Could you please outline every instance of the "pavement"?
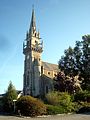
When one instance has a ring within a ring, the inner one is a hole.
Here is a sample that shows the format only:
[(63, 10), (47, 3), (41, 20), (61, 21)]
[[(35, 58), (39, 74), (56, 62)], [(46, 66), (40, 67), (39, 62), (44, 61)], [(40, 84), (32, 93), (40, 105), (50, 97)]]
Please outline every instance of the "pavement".
[(68, 115), (66, 114), (62, 114), (60, 115), (56, 115), (44, 116), (36, 117), (32, 118), (30, 117), (26, 117), (20, 116), (22, 117), (14, 116), (4, 115), (0, 115), (0, 120), (90, 120), (90, 114), (72, 114)]

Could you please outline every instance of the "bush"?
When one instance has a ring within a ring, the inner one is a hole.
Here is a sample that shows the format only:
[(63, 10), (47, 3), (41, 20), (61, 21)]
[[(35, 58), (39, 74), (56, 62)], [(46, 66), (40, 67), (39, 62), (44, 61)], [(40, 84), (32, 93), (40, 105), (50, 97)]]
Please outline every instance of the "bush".
[(80, 107), (78, 109), (77, 113), (81, 113), (90, 112), (90, 103), (85, 102), (81, 102), (79, 103), (78, 103)]
[(65, 113), (65, 109), (61, 106), (48, 105), (47, 106), (47, 114), (51, 115), (56, 114), (60, 114)]
[(4, 99), (0, 98), (0, 112), (3, 112), (3, 100)]
[(37, 99), (30, 96), (24, 96), (20, 98), (19, 98), (16, 105), (17, 107), (17, 112), (19, 110), (21, 114), (21, 115), (28, 116), (35, 116), (42, 115), (46, 113), (46, 107), (43, 102)]
[(74, 108), (74, 103), (72, 103), (71, 98), (71, 96), (66, 92), (61, 92), (53, 91), (55, 92), (48, 93), (46, 96), (47, 103), (51, 105), (57, 106), (61, 107), (58, 109), (62, 109), (60, 108), (64, 109), (64, 111), (62, 110), (64, 112), (71, 112)]
[(74, 101), (79, 102), (81, 101), (86, 102), (84, 101), (90, 102), (90, 92), (86, 91), (80, 91), (74, 95)]
[(66, 92), (61, 92), (53, 91), (55, 92), (51, 92), (46, 95), (46, 99), (48, 104), (55, 105), (68, 106), (71, 102), (71, 96)]
[(58, 105), (59, 103), (59, 101), (58, 92), (51, 92), (46, 95), (46, 100), (48, 104), (54, 105)]
[(90, 107), (83, 107), (79, 109), (77, 113), (85, 113), (90, 112)]

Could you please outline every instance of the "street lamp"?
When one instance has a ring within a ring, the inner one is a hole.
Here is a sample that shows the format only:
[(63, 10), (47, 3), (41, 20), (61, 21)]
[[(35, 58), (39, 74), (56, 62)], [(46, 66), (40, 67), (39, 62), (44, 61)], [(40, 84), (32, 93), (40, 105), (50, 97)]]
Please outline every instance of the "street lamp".
[(14, 106), (14, 114), (15, 112), (16, 107), (15, 102), (18, 100), (15, 99), (13, 100)]

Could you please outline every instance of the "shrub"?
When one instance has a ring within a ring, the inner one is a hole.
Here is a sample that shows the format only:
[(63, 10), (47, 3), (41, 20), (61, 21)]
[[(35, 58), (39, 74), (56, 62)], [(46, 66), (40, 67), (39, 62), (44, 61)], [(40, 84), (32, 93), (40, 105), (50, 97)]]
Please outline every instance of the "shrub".
[(79, 113), (90, 112), (90, 103), (85, 102), (81, 102), (79, 103), (78, 103), (80, 107), (78, 108), (77, 113)]
[(46, 99), (48, 104), (55, 105), (68, 106), (71, 102), (71, 96), (66, 92), (61, 92), (53, 91), (55, 92), (51, 92), (46, 95)]
[(65, 109), (61, 106), (48, 105), (47, 106), (47, 114), (51, 115), (56, 114), (60, 114), (65, 113)]
[(90, 92), (86, 91), (81, 91), (77, 92), (74, 96), (74, 101), (80, 102), (81, 101), (86, 102), (84, 101), (90, 102)]
[(46, 107), (43, 102), (37, 99), (30, 96), (24, 96), (20, 98), (19, 98), (16, 105), (17, 107), (17, 112), (19, 110), (21, 114), (21, 115), (28, 116), (35, 116), (42, 115), (46, 113)]
[(60, 107), (59, 109), (61, 110), (61, 108), (65, 110), (64, 111), (62, 110), (64, 112), (71, 112), (74, 108), (74, 103), (72, 103), (71, 98), (71, 96), (66, 92), (61, 92), (53, 91), (55, 92), (48, 93), (46, 96), (47, 102), (48, 104)]
[(85, 113), (90, 112), (90, 107), (83, 107), (79, 109), (77, 113)]
[(51, 92), (46, 95), (46, 100), (48, 104), (54, 105), (58, 105), (59, 103), (59, 101), (58, 92)]
[(0, 98), (0, 112), (3, 112), (3, 100), (4, 99)]

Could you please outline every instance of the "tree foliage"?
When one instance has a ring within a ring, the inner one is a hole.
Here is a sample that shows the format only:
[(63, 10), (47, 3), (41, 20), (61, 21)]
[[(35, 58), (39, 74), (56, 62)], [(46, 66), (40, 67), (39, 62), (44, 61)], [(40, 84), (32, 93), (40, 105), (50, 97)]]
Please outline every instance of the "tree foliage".
[(4, 106), (3, 106), (5, 111), (8, 112), (13, 112), (14, 108), (13, 107), (13, 100), (16, 100), (17, 98), (17, 94), (16, 90), (11, 81), (10, 82), (10, 83), (4, 97), (3, 98)]
[(67, 92), (71, 94), (73, 94), (79, 90), (81, 90), (80, 81), (81, 83), (79, 76), (71, 76), (65, 75), (65, 73), (61, 71), (57, 74), (57, 75), (54, 80), (55, 80), (54, 85), (55, 90), (62, 92)]
[(90, 90), (90, 35), (86, 35), (82, 37), (82, 41), (76, 41), (75, 47), (74, 48), (70, 47), (66, 50), (65, 49), (64, 54), (59, 61), (59, 68), (64, 71), (65, 75), (74, 76), (78, 75), (83, 78), (82, 84), (82, 88), (85, 89), (86, 89)]

